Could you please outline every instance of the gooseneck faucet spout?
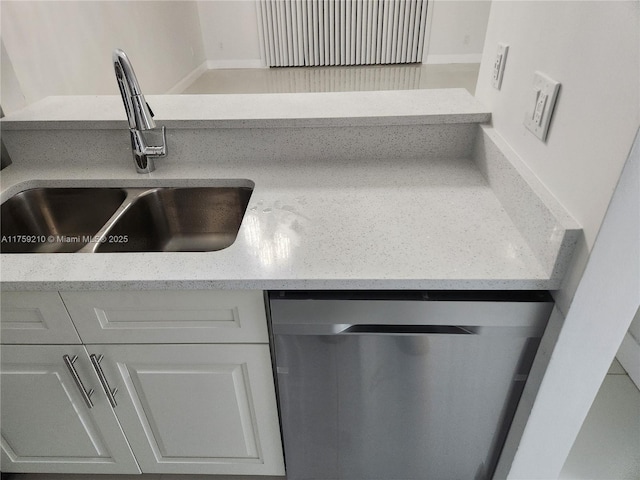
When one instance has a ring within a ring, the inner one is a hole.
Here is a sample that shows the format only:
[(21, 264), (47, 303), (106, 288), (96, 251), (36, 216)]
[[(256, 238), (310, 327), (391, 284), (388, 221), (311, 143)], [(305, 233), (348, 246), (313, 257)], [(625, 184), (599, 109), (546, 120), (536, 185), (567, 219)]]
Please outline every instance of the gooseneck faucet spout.
[(145, 99), (132, 66), (125, 52), (120, 49), (115, 49), (113, 53), (113, 60), (115, 73), (127, 116), (130, 133), (134, 162), (138, 173), (149, 173), (156, 169), (152, 158), (166, 156), (166, 133), (164, 125), (162, 129), (162, 146), (148, 146), (143, 132), (150, 132), (157, 131), (153, 113)]

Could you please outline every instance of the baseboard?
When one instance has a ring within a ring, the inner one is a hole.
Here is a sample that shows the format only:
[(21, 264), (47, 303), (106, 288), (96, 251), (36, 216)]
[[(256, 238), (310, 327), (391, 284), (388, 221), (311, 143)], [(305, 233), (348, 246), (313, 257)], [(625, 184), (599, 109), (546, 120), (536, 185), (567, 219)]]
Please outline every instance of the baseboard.
[(476, 54), (465, 54), (443, 55), (427, 55), (424, 63), (429, 64), (448, 64), (471, 63), (481, 63), (482, 57), (482, 53)]
[(617, 358), (620, 363), (634, 383), (640, 390), (640, 345), (632, 335), (628, 332), (627, 332), (617, 354)]
[(206, 61), (205, 61), (181, 80), (165, 93), (170, 94), (180, 94), (198, 78), (203, 73), (208, 69), (208, 65)]
[(261, 59), (247, 59), (245, 60), (210, 60), (206, 61), (208, 69), (233, 69), (256, 68), (266, 68), (266, 67)]

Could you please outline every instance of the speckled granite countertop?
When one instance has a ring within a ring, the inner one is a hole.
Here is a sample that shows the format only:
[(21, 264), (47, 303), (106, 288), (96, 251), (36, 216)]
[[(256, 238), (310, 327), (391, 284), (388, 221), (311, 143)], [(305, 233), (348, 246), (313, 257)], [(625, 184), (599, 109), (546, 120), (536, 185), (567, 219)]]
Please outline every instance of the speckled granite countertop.
[[(393, 125), (469, 123), (484, 122), (490, 120), (490, 113), (464, 89), (431, 89), (426, 90), (314, 93), (211, 95), (150, 95), (145, 97), (152, 106), (156, 115), (155, 119), (170, 128), (203, 128), (276, 126), (280, 127), (305, 126)], [(126, 117), (120, 96), (51, 96), (8, 116), (3, 128), (42, 128), (44, 123), (49, 128), (121, 128)]]
[(39, 170), (37, 177), (47, 181), (30, 181), (33, 172), (21, 172), (14, 177), (18, 189), (44, 184), (51, 186), (118, 185), (215, 185), (215, 181), (195, 181), (181, 178), (245, 178), (254, 181), (256, 185), (235, 243), (225, 250), (207, 253), (31, 254), (3, 254), (0, 261), (3, 286), (28, 287), (23, 282), (45, 283), (48, 288), (118, 287), (137, 288), (170, 287), (183, 288), (273, 288), (428, 289), (485, 289), (506, 288), (543, 289), (549, 287), (548, 277), (471, 160), (418, 160), (400, 163), (389, 161), (370, 164), (321, 166), (294, 170), (288, 167), (262, 166), (198, 168), (191, 172), (164, 165), (144, 180), (137, 178), (135, 172), (107, 170), (78, 175), (68, 172)]
[[(468, 155), (413, 156), (400, 159), (380, 155), (349, 161), (333, 157), (322, 162), (303, 156), (280, 162), (251, 161), (244, 158), (184, 163), (169, 159), (158, 160), (155, 173), (143, 176), (136, 174), (129, 158), (122, 162), (58, 163), (42, 160), (16, 163), (2, 172), (1, 201), (22, 190), (38, 186), (212, 186), (229, 179), (249, 179), (256, 184), (235, 244), (218, 252), (178, 253), (22, 254), (0, 254), (2, 288), (6, 290), (50, 289), (189, 288), (247, 289), (556, 289), (559, 280), (551, 276), (498, 199), (468, 151)], [(470, 122), (461, 108), (459, 122)]]

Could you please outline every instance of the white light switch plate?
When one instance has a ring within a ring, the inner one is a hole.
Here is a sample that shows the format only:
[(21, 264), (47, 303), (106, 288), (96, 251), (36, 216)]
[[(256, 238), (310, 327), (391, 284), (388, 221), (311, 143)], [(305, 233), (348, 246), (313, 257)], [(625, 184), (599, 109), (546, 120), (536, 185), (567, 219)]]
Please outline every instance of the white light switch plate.
[(506, 62), (509, 46), (503, 43), (499, 43), (496, 55), (493, 66), (492, 73), (492, 84), (494, 88), (500, 90)]
[(529, 101), (527, 103), (527, 110), (525, 114), (524, 125), (541, 140), (545, 141), (547, 136), (550, 122), (555, 105), (558, 92), (560, 87), (560, 83), (548, 77), (544, 74), (540, 72), (535, 72), (533, 87)]

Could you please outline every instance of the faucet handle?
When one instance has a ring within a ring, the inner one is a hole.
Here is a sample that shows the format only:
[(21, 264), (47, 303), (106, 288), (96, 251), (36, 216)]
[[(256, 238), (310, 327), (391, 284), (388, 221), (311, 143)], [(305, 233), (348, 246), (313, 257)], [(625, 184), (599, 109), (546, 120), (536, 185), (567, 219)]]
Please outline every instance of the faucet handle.
[[(162, 136), (162, 145), (158, 146), (148, 146), (144, 137), (143, 131), (137, 130), (130, 130), (132, 136), (135, 153), (140, 156), (157, 157), (165, 156), (167, 152), (166, 131), (165, 125), (161, 127)], [(150, 130), (145, 131), (149, 132)]]
[(155, 170), (154, 157), (164, 157), (167, 153), (166, 130), (165, 126), (162, 126), (162, 145), (158, 146), (148, 146), (145, 139), (143, 132), (139, 130), (131, 129), (130, 130), (131, 141), (133, 149), (134, 162), (137, 173), (150, 173)]
[(162, 145), (158, 146), (147, 146), (143, 143), (144, 154), (148, 156), (158, 157), (162, 157), (166, 155), (167, 151), (166, 138), (166, 130), (165, 126), (161, 126), (162, 140)]
[(166, 156), (167, 151), (166, 132), (166, 128), (164, 125), (161, 127), (162, 137), (162, 145), (159, 147), (154, 147), (159, 149), (158, 153), (154, 155), (159, 157)]

